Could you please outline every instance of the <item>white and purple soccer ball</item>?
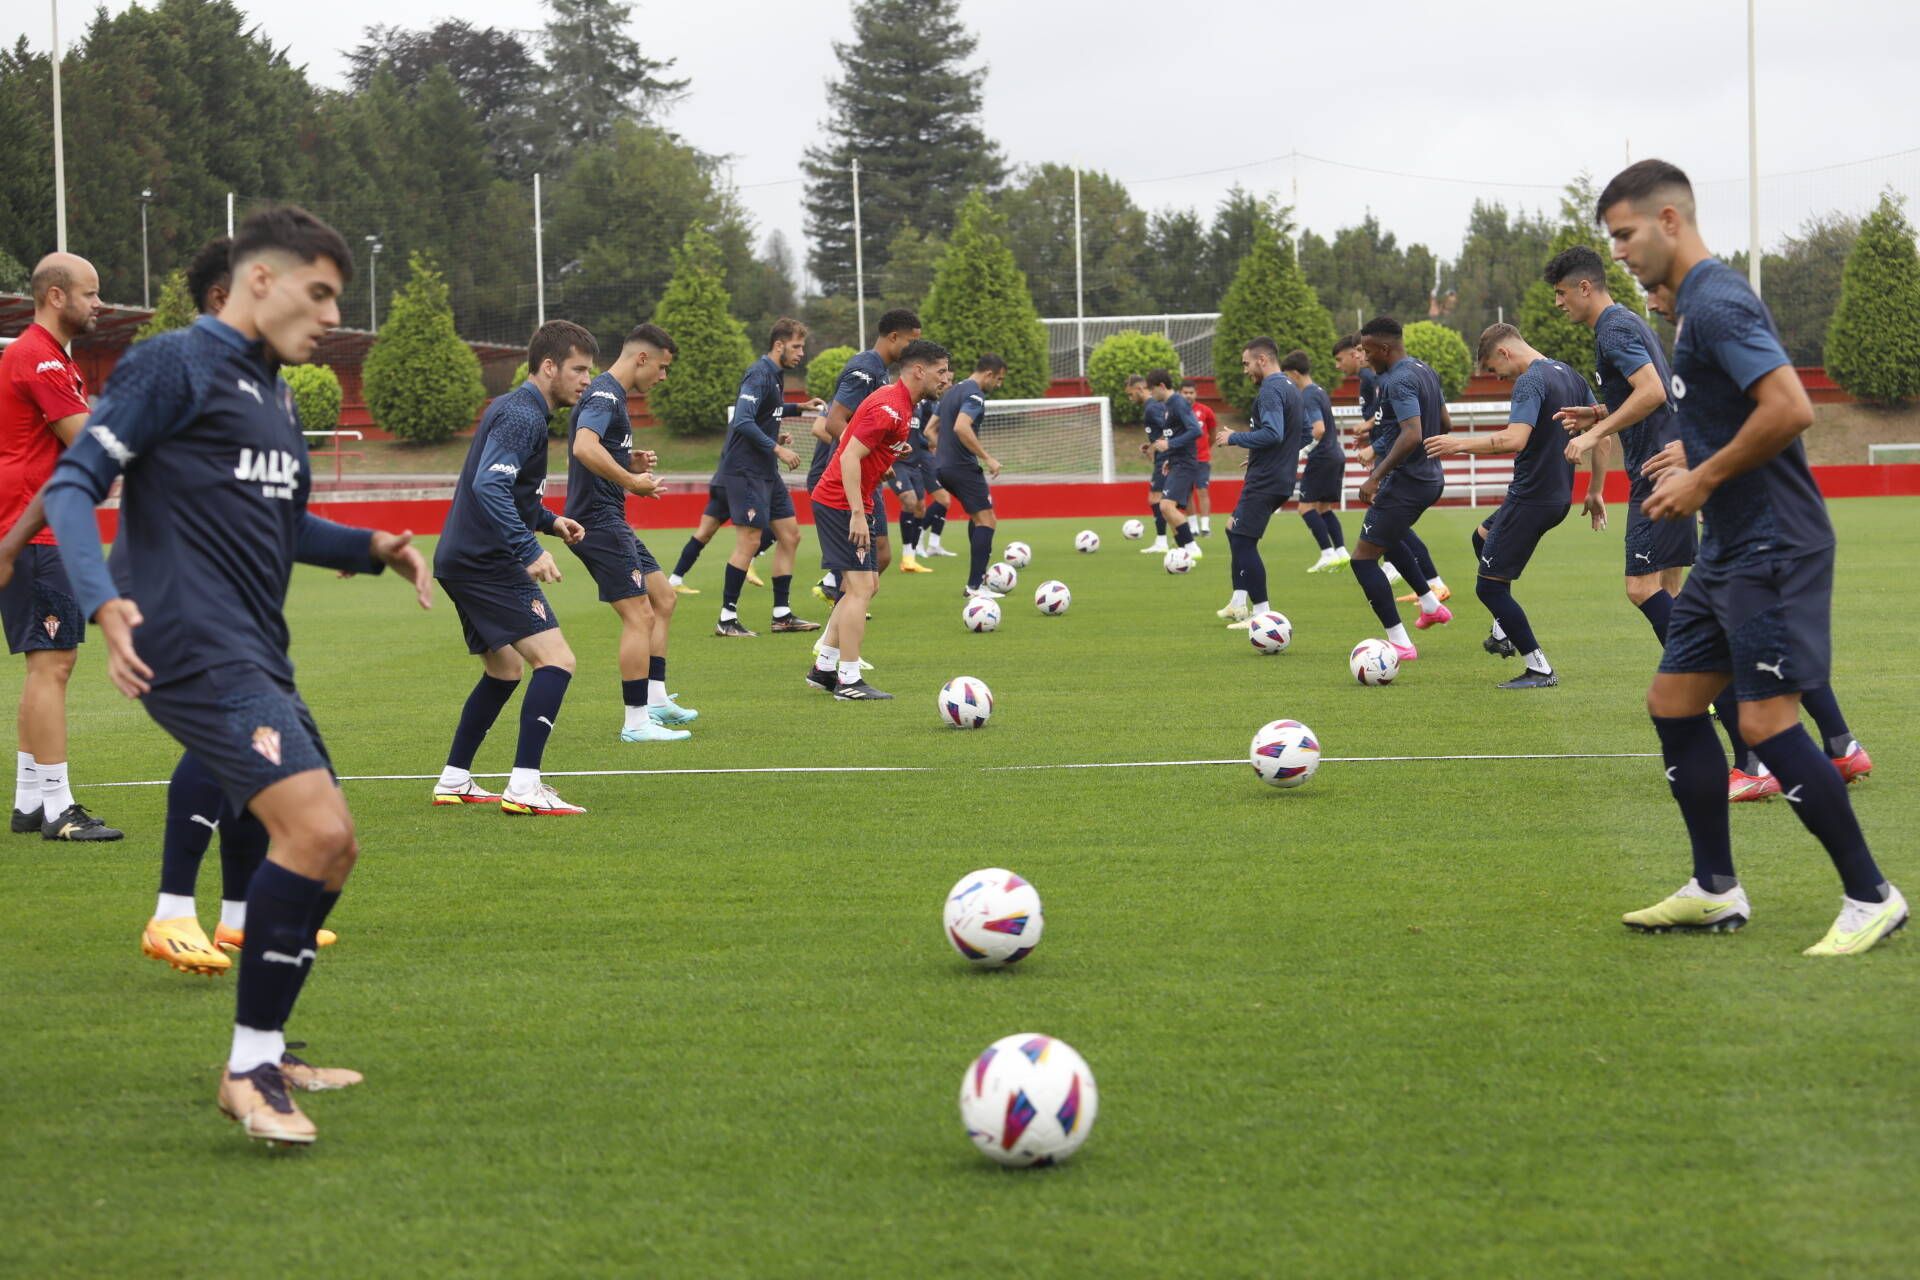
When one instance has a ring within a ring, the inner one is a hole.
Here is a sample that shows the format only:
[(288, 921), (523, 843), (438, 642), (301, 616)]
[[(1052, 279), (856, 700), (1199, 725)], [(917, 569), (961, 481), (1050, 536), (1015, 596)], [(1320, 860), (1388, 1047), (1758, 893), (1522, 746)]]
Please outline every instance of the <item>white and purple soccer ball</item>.
[(1383, 686), (1392, 683), (1398, 673), (1400, 663), (1397, 651), (1386, 641), (1369, 637), (1356, 645), (1350, 653), (1350, 670), (1355, 679), (1367, 686)]
[(1035, 606), (1042, 614), (1056, 616), (1065, 613), (1071, 604), (1071, 594), (1065, 584), (1057, 580), (1047, 580), (1037, 589), (1034, 599)]
[(1041, 902), (1034, 885), (1005, 868), (986, 868), (963, 876), (950, 891), (943, 910), (943, 927), (948, 941), (962, 957), (980, 967), (997, 967), (1019, 963), (1039, 944), (1044, 925)]
[(1014, 566), (1003, 561), (990, 564), (985, 572), (984, 583), (989, 589), (1004, 594), (1012, 591), (1017, 584), (1018, 574)]
[(1144, 523), (1138, 519), (1129, 519), (1122, 524), (1122, 537), (1128, 540), (1139, 540), (1144, 536), (1145, 528)]
[(1017, 569), (1025, 568), (1030, 564), (1032, 553), (1029, 545), (1020, 541), (1015, 541), (1008, 544), (1003, 553), (1003, 560)]
[(1037, 1033), (1020, 1033), (995, 1041), (969, 1067), (960, 1086), (960, 1115), (969, 1135), (982, 1154), (999, 1164), (1018, 1167), (1051, 1165), (1068, 1159), (1085, 1142), (1098, 1113), (1098, 1090), (1084, 1058), (1063, 1041)]
[(1001, 620), (1001, 610), (997, 601), (984, 595), (970, 597), (963, 607), (963, 622), (969, 631), (977, 633), (991, 632), (997, 628)]
[(976, 729), (984, 726), (992, 713), (993, 697), (985, 683), (976, 677), (961, 676), (948, 681), (939, 692), (937, 703), (942, 721), (953, 728)]
[(1182, 575), (1191, 571), (1195, 564), (1191, 551), (1185, 546), (1177, 545), (1167, 551), (1163, 559), (1163, 567), (1168, 574)]
[(1250, 620), (1249, 639), (1253, 648), (1262, 655), (1272, 655), (1284, 652), (1290, 645), (1292, 630), (1291, 622), (1282, 614), (1276, 611), (1268, 611), (1255, 616)]
[(1277, 788), (1287, 789), (1303, 785), (1317, 769), (1321, 755), (1320, 743), (1310, 729), (1299, 721), (1281, 718), (1264, 726), (1252, 738), (1249, 758), (1254, 770), (1261, 780)]
[(1099, 535), (1094, 530), (1082, 530), (1075, 537), (1075, 549), (1082, 554), (1093, 554), (1099, 550), (1101, 542)]

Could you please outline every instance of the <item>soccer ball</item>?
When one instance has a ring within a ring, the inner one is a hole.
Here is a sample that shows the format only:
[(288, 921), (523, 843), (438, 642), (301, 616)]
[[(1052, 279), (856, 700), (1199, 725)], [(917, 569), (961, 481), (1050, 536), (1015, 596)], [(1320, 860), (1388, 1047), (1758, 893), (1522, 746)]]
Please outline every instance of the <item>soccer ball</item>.
[(1049, 580), (1041, 585), (1036, 592), (1034, 602), (1039, 611), (1047, 615), (1059, 615), (1067, 611), (1071, 602), (1070, 590), (1064, 584), (1056, 580)]
[(1145, 528), (1144, 523), (1138, 519), (1129, 519), (1122, 525), (1122, 536), (1128, 540), (1139, 540), (1144, 536)]
[[(984, 968), (1015, 964), (1026, 957), (1038, 945), (1044, 925), (1040, 898), (1033, 886), (1015, 873), (1000, 867), (971, 872), (955, 884), (944, 905), (944, 928), (949, 942), (963, 957)], [(963, 677), (969, 683), (980, 683)]]
[(968, 676), (961, 676), (948, 681), (942, 688), (938, 696), (938, 707), (943, 721), (956, 728), (975, 729), (984, 726), (992, 712), (993, 700), (990, 690), (981, 680)]
[(1369, 638), (1356, 645), (1351, 652), (1349, 665), (1353, 675), (1360, 683), (1371, 686), (1388, 685), (1395, 679), (1400, 665), (1397, 653), (1391, 645), (1380, 639)]
[(1013, 590), (1017, 584), (1018, 576), (1014, 566), (1003, 561), (989, 565), (984, 576), (985, 585), (990, 589), (1004, 594)]
[(1167, 573), (1177, 575), (1189, 573), (1195, 564), (1190, 550), (1184, 546), (1175, 546), (1165, 553), (1162, 565)]
[(1098, 1111), (1098, 1093), (1092, 1073), (1080, 1055), (1062, 1040), (1034, 1033), (1023, 1033), (1002, 1038), (986, 1049), (967, 1070), (960, 1089), (960, 1118), (981, 1153), (1001, 1165), (1044, 1167), (1067, 1159), (1086, 1141)]
[(1077, 551), (1083, 554), (1092, 554), (1098, 551), (1100, 546), (1100, 539), (1097, 533), (1091, 530), (1082, 530), (1076, 536), (1074, 545)]
[(1018, 541), (1013, 541), (1006, 547), (1003, 556), (1004, 561), (1017, 569), (1027, 567), (1030, 562), (1032, 553), (1028, 544)]
[(1322, 751), (1312, 731), (1298, 721), (1282, 718), (1263, 726), (1252, 739), (1249, 757), (1254, 770), (1262, 780), (1277, 788), (1293, 788), (1303, 784), (1316, 772)]
[(1269, 655), (1284, 652), (1290, 644), (1292, 629), (1290, 621), (1277, 611), (1269, 611), (1256, 616), (1250, 621), (1249, 638), (1254, 649), (1260, 654)]
[(963, 607), (963, 622), (970, 631), (977, 633), (990, 632), (998, 628), (1001, 618), (1001, 612), (998, 602), (986, 596), (977, 596), (968, 600)]

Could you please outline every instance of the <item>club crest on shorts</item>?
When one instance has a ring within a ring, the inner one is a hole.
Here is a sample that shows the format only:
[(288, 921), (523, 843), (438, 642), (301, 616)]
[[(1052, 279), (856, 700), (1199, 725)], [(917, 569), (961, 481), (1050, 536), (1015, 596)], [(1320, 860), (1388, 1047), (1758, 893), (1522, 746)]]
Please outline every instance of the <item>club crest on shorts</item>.
[(531, 610), (536, 617), (543, 621), (547, 620), (548, 615), (546, 607), (543, 601), (536, 599), (530, 603)]
[(630, 571), (630, 577), (634, 585), (638, 588), (644, 588), (644, 575), (640, 569), (635, 568)]
[(282, 764), (282, 735), (270, 726), (260, 726), (255, 729), (252, 735), (251, 745), (256, 752), (275, 766)]
[(60, 626), (60, 620), (56, 615), (50, 614), (43, 619), (43, 628), (46, 634), (50, 639), (56, 637)]

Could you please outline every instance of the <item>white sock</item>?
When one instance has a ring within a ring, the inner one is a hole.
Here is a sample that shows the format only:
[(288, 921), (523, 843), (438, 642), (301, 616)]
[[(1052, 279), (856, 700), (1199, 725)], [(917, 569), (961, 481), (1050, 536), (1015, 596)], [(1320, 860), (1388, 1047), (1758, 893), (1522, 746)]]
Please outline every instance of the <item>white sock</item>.
[(677, 587), (683, 585), (683, 578), (678, 574), (669, 575), (668, 581), (670, 586)]
[(936, 550), (940, 548), (941, 544), (941, 539), (939, 534), (928, 531), (922, 540), (923, 545), (929, 550)]
[(929, 536), (923, 531), (917, 540), (915, 547), (916, 554), (924, 556), (928, 553), (930, 545)]
[(42, 802), (46, 816), (50, 821), (63, 813), (75, 803), (68, 781), (67, 766), (65, 762), (52, 763), (38, 762), (37, 767), (40, 779)]
[(1235, 590), (1230, 601), (1230, 607), (1237, 608), (1246, 606), (1248, 603), (1248, 593), (1244, 590)]
[(158, 895), (155, 911), (152, 918), (156, 920), (167, 920), (196, 915), (194, 899), (190, 896), (170, 894), (161, 891)]
[(448, 765), (443, 768), (437, 787), (444, 789), (456, 789), (463, 786), (472, 780), (470, 770)]
[(1264, 600), (1251, 606), (1250, 610), (1250, 614), (1255, 617), (1270, 611), (1270, 602)]
[(671, 704), (663, 681), (648, 680), (647, 707), (665, 707)]
[(844, 684), (850, 684), (859, 682), (861, 678), (861, 668), (858, 658), (849, 660), (838, 661), (838, 673), (839, 681)]
[(1492, 634), (1496, 640), (1502, 640), (1506, 639), (1506, 634), (1502, 626), (1497, 619), (1495, 620), (1492, 627)]
[(1203, 532), (1210, 532), (1210, 516), (1204, 516), (1199, 519), (1200, 530)]
[(285, 1040), (283, 1031), (261, 1031), (235, 1024), (233, 1042), (228, 1065), (229, 1072), (241, 1073), (267, 1063), (279, 1064), (285, 1052)]
[(1436, 575), (1430, 579), (1430, 586), (1432, 590), (1436, 594), (1447, 589), (1443, 581)]
[(516, 766), (512, 770), (507, 790), (521, 796), (526, 796), (538, 790), (541, 784), (540, 770), (536, 768), (524, 768)]
[(772, 617), (776, 620), (791, 616), (793, 610), (788, 606), (776, 606), (772, 612)]
[(1419, 601), (1422, 613), (1432, 613), (1438, 611), (1441, 605), (1434, 591), (1430, 590), (1420, 596)]
[(817, 670), (826, 671), (833, 671), (837, 669), (840, 655), (840, 651), (837, 647), (828, 645), (823, 642), (816, 646), (816, 659), (815, 666)]
[(836, 575), (833, 571), (828, 571), (823, 576), (821, 581), (823, 586), (832, 588), (838, 586), (838, 581)]
[(1544, 655), (1543, 650), (1537, 649), (1526, 655), (1525, 661), (1529, 670), (1544, 674), (1551, 672), (1551, 667)]
[(220, 906), (220, 925), (232, 930), (244, 932), (246, 921), (246, 904), (244, 900), (235, 901), (222, 899)]
[(649, 719), (645, 705), (638, 706), (628, 705), (624, 707), (624, 716), (623, 729), (628, 731), (640, 729), (648, 723)]
[(38, 768), (33, 756), (27, 752), (17, 752), (16, 793), (14, 807), (17, 811), (30, 812), (39, 810), (41, 802)]
[(1402, 647), (1411, 647), (1411, 641), (1404, 625), (1397, 623), (1387, 629), (1386, 636), (1390, 643)]
[(719, 614), (719, 620), (723, 622), (733, 620), (737, 620), (738, 615), (736, 607), (723, 605)]

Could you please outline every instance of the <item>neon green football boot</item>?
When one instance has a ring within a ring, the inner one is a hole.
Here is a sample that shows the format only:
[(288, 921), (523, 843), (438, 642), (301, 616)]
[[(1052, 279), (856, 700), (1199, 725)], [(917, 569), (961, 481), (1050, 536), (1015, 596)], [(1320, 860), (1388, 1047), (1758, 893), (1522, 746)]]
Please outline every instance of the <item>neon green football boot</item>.
[(1910, 914), (1907, 902), (1898, 890), (1889, 885), (1887, 901), (1875, 903), (1859, 901), (1843, 895), (1843, 907), (1836, 921), (1821, 941), (1803, 952), (1807, 956), (1839, 956), (1861, 954), (1906, 925)]
[(1710, 893), (1700, 887), (1696, 880), (1691, 879), (1670, 897), (1650, 907), (1624, 914), (1621, 921), (1629, 928), (1647, 932), (1733, 932), (1744, 926), (1751, 918), (1751, 909), (1743, 887), (1737, 886), (1723, 894)]

